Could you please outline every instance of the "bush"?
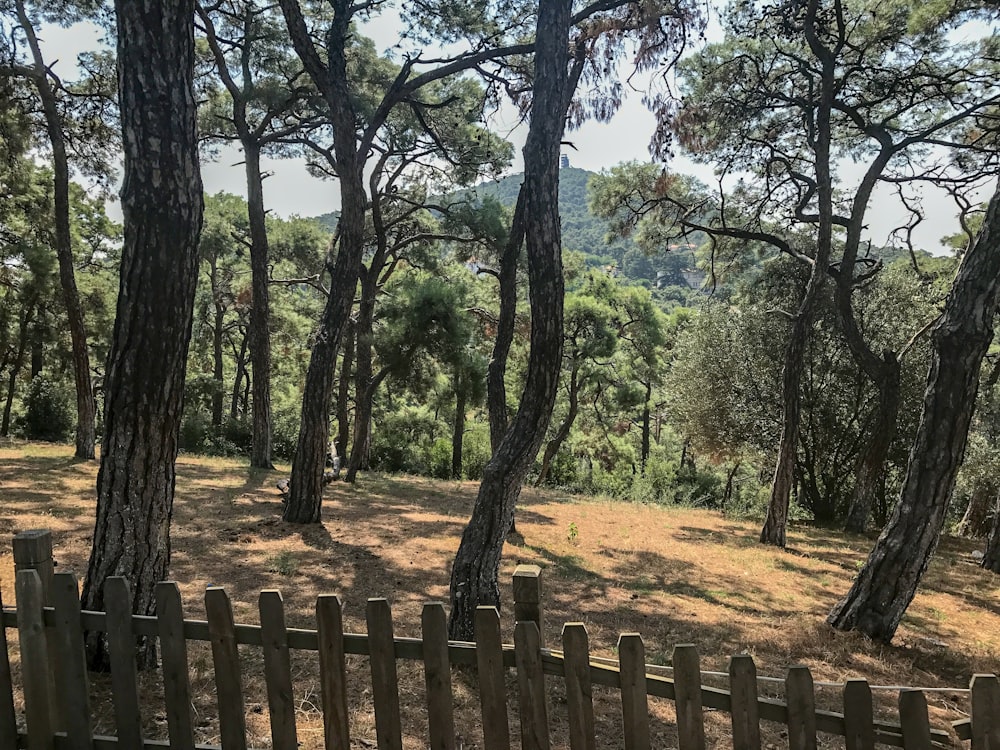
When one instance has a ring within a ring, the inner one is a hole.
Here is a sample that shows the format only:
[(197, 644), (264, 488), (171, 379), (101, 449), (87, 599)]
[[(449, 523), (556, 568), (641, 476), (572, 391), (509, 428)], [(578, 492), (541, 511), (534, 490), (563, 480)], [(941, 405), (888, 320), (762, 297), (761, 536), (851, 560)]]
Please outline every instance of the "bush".
[(432, 444), (429, 453), (428, 460), (431, 477), (441, 479), (450, 479), (452, 475), (452, 458), (453, 448), (451, 440), (442, 437), (435, 440)]
[(71, 403), (71, 396), (61, 384), (51, 380), (40, 372), (31, 380), (25, 400), (25, 412), (18, 422), (19, 429), (27, 439), (58, 442), (66, 440), (74, 430), (75, 420)]

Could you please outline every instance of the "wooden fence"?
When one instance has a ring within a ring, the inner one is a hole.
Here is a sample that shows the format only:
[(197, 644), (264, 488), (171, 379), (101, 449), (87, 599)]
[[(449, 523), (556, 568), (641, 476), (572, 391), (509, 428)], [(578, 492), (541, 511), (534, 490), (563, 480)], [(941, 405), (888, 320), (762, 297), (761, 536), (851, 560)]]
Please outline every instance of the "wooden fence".
[[(44, 539), (34, 538), (15, 555), (17, 609), (3, 608), (0, 632), (0, 748), (163, 748), (208, 750), (214, 746), (196, 744), (187, 649), (188, 642), (210, 641), (222, 749), (246, 749), (247, 733), (239, 644), (261, 648), (273, 746), (277, 750), (294, 750), (298, 745), (290, 651), (317, 652), (325, 748), (351, 748), (346, 655), (368, 656), (378, 749), (402, 750), (404, 740), (396, 666), (399, 660), (423, 661), (426, 690), (426, 726), (410, 731), (434, 750), (456, 750), (451, 667), (461, 665), (477, 676), (484, 750), (509, 750), (512, 746), (506, 675), (515, 669), (521, 749), (547, 750), (551, 747), (545, 677), (561, 679), (565, 691), (566, 735), (555, 738), (555, 745), (578, 750), (596, 750), (592, 686), (601, 685), (620, 691), (624, 749), (647, 750), (652, 746), (648, 702), (651, 697), (674, 701), (678, 744), (682, 750), (705, 750), (704, 710), (712, 709), (730, 714), (733, 750), (761, 749), (761, 719), (785, 725), (790, 750), (817, 748), (817, 732), (842, 736), (848, 750), (875, 748), (877, 743), (917, 750), (951, 744), (949, 733), (930, 727), (925, 697), (918, 689), (899, 691), (899, 722), (875, 721), (871, 689), (864, 680), (849, 680), (843, 688), (843, 713), (817, 710), (810, 670), (796, 665), (787, 670), (784, 702), (759, 696), (756, 668), (750, 655), (733, 656), (728, 666), (729, 690), (703, 686), (698, 654), (692, 645), (674, 647), (671, 679), (645, 664), (644, 644), (638, 633), (619, 636), (617, 663), (591, 659), (586, 628), (579, 622), (563, 626), (561, 651), (542, 648), (539, 568), (520, 566), (514, 582), (516, 622), (513, 645), (503, 644), (498, 612), (485, 606), (477, 610), (475, 643), (448, 641), (444, 605), (424, 605), (421, 639), (395, 637), (388, 601), (371, 598), (366, 607), (367, 634), (344, 633), (339, 598), (321, 595), (316, 601), (316, 629), (286, 628), (283, 601), (279, 591), (260, 592), (260, 626), (235, 624), (230, 599), (220, 586), (205, 590), (207, 621), (185, 620), (178, 585), (164, 582), (156, 588), (157, 617), (131, 615), (129, 586), (123, 578), (109, 578), (105, 594), (107, 613), (81, 611), (77, 579), (70, 573), (55, 574), (45, 563)], [(168, 742), (143, 738), (135, 656), (137, 636), (158, 638)], [(91, 696), (84, 656), (84, 632), (105, 632), (111, 664), (111, 689), (117, 736), (96, 736), (92, 733)], [(971, 741), (972, 750), (1000, 750), (1000, 685), (994, 675), (975, 675), (971, 683), (970, 719), (954, 725), (960, 738)], [(16, 629), (20, 647), (20, 685), (14, 684), (8, 656), (7, 629)], [(23, 730), (19, 724), (14, 699), (18, 688), (23, 699)]]

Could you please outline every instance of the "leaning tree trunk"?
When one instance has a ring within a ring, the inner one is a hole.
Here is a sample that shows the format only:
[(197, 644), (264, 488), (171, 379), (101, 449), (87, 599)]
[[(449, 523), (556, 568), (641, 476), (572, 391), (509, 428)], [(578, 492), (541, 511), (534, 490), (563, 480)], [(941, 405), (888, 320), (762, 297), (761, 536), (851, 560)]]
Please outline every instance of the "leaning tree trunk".
[[(105, 381), (105, 414), (94, 537), (83, 594), (83, 609), (104, 611), (104, 584), (110, 576), (124, 576), (131, 585), (133, 613), (154, 615), (154, 585), (167, 577), (170, 554), (170, 530), (178, 439), (198, 268), (198, 244), (203, 214), (203, 195), (198, 160), (197, 105), (194, 93), (194, 0), (116, 0), (119, 94), (124, 146), (124, 179), (121, 194), (124, 228), (118, 304)], [(89, 661), (94, 669), (108, 666), (108, 653), (99, 633), (88, 633)], [(152, 639), (148, 639), (141, 658), (143, 666), (153, 665)]]
[(965, 513), (957, 529), (957, 535), (975, 538), (985, 538), (991, 531), (990, 517), (990, 511), (997, 495), (997, 487), (989, 483), (977, 483), (973, 490)]
[(336, 442), (337, 454), (342, 460), (346, 459), (349, 440), (350, 422), (349, 411), (350, 389), (352, 378), (353, 361), (356, 346), (355, 327), (354, 323), (348, 323), (347, 337), (343, 354), (340, 373), (336, 411), (338, 427), (338, 432)]
[(48, 79), (48, 73), (34, 29), (22, 1), (18, 0), (16, 5), (19, 22), (25, 33), (32, 55), (34, 67), (34, 83), (40, 98), (52, 152), (55, 244), (63, 300), (66, 310), (71, 343), (77, 410), (75, 457), (83, 459), (95, 458), (96, 403), (91, 378), (86, 329), (74, 272), (70, 215), (69, 170), (65, 139), (55, 94)]
[(888, 454), (895, 436), (900, 399), (900, 364), (894, 352), (885, 351), (884, 356), (884, 366), (878, 382), (879, 396), (875, 424), (858, 466), (852, 498), (845, 526), (846, 531), (858, 533), (864, 532), (879, 493), (884, 492), (883, 475)]
[(645, 398), (642, 413), (640, 456), (640, 475), (645, 476), (646, 468), (650, 453), (650, 437), (651, 433), (650, 428), (650, 402), (652, 394), (652, 381), (645, 383)]
[(816, 251), (806, 289), (797, 311), (786, 348), (782, 379), (783, 419), (779, 448), (766, 519), (760, 535), (761, 543), (785, 547), (788, 512), (793, 484), (801, 405), (800, 383), (805, 364), (805, 350), (813, 318), (825, 285), (832, 246), (833, 224), (833, 191), (830, 165), (831, 117), (834, 95), (835, 61), (832, 54), (822, 46), (815, 32), (817, 4), (810, 1), (804, 26), (806, 38), (813, 52), (820, 60), (822, 73), (815, 128), (815, 155), (818, 204), (818, 221)]
[(260, 162), (260, 148), (252, 139), (245, 139), (243, 143), (248, 191), (247, 203), (251, 245), (250, 250), (252, 301), (250, 313), (250, 347), (252, 382), (252, 441), (250, 463), (252, 467), (272, 469), (273, 437), (270, 384), (271, 354), (269, 323), (269, 279), (268, 262), (269, 250)]
[(366, 197), (362, 171), (363, 160), (358, 151), (354, 105), (355, 97), (348, 84), (346, 52), (352, 32), (346, 0), (335, 0), (336, 14), (326, 38), (328, 59), (325, 68), (318, 59), (306, 22), (296, 0), (279, 0), (293, 45), (327, 104), (334, 133), (334, 149), (341, 194), (341, 213), (338, 224), (336, 261), (327, 263), (331, 279), (330, 290), (311, 355), (304, 388), (298, 439), (292, 469), (288, 500), (283, 516), (284, 520), (297, 523), (320, 523), (334, 373), (340, 341), (352, 307), (364, 248)]
[(932, 333), (933, 356), (928, 377), (920, 423), (910, 455), (900, 497), (890, 519), (846, 597), (834, 607), (827, 621), (840, 630), (858, 630), (877, 641), (890, 642), (928, 565), (943, 526), (956, 475), (963, 458), (976, 397), (981, 364), (990, 342), (1000, 283), (1000, 189), (991, 200), (982, 229), (962, 260), (941, 319)]
[(243, 379), (248, 376), (246, 369), (246, 357), (248, 345), (248, 333), (240, 326), (242, 337), (239, 350), (237, 352), (233, 346), (236, 355), (235, 360), (236, 368), (230, 400), (230, 419), (235, 422), (239, 418), (240, 412), (240, 396)]
[(9, 380), (2, 420), (0, 424), (0, 436), (5, 437), (9, 435), (12, 409), (17, 380), (24, 363), (24, 358), (27, 347), (29, 334), (28, 332), (35, 315), (37, 295), (33, 295), (28, 303), (24, 308), (19, 327), (17, 348), (14, 356), (10, 364)]
[(467, 391), (461, 365), (456, 367), (455, 379), (456, 399), (455, 416), (452, 437), (452, 459), (451, 474), (453, 479), (461, 479), (463, 470), (463, 450), (466, 416), (466, 407)]
[(496, 451), (507, 430), (508, 420), (505, 379), (507, 363), (515, 332), (517, 293), (516, 286), (517, 264), (524, 238), (524, 189), (522, 184), (519, 192), (513, 215), (510, 233), (500, 258), (498, 275), (499, 287), (499, 311), (496, 336), (487, 372), (487, 407), (490, 431), (491, 453)]
[(571, 373), (569, 387), (569, 405), (567, 413), (552, 439), (546, 445), (538, 477), (535, 486), (542, 486), (548, 479), (553, 461), (559, 450), (569, 435), (579, 411), (579, 393), (578, 370), (575, 366)]
[(362, 274), (361, 283), (361, 295), (357, 320), (355, 326), (355, 417), (352, 447), (346, 471), (345, 481), (353, 484), (359, 470), (367, 470), (371, 441), (371, 426), (374, 398), (373, 346), (374, 334), (374, 316), (377, 292), (377, 271), (373, 265), (367, 272)]
[(1000, 497), (994, 498), (994, 514), (988, 537), (981, 566), (985, 569), (989, 570), (995, 573), (1000, 573)]
[(224, 412), (224, 330), (226, 309), (222, 301), (222, 296), (218, 288), (218, 273), (217, 260), (214, 256), (211, 260), (211, 288), (214, 310), (212, 335), (213, 349), (213, 388), (211, 402), (211, 415), (212, 427), (221, 428)]
[(560, 146), (570, 95), (566, 53), (572, 0), (553, 0), (538, 5), (534, 85), (530, 126), (524, 150), (525, 234), (527, 247), (531, 320), (530, 353), (526, 381), (517, 414), (486, 467), (470, 520), (464, 532), (452, 569), (450, 592), (452, 606), (449, 628), (452, 639), (473, 640), (475, 609), (481, 605), (499, 606), (498, 574), (503, 543), (509, 530), (521, 485), (542, 443), (556, 398), (562, 357), (564, 296), (558, 202)]

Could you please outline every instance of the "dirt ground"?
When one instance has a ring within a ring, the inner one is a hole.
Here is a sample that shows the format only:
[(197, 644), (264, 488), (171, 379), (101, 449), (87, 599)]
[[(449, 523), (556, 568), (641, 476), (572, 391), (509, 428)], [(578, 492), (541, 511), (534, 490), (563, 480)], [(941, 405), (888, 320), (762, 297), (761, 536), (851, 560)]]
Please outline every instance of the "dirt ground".
[[(556, 647), (564, 621), (585, 622), (594, 654), (613, 659), (619, 632), (641, 632), (650, 664), (668, 665), (674, 644), (695, 643), (706, 671), (725, 672), (730, 654), (750, 653), (760, 675), (781, 678), (791, 664), (807, 664), (817, 682), (864, 676), (871, 684), (950, 688), (927, 694), (935, 727), (966, 716), (968, 679), (975, 672), (1000, 673), (1000, 577), (979, 569), (970, 559), (976, 543), (945, 538), (892, 646), (884, 646), (828, 628), (823, 618), (847, 589), (873, 540), (803, 525), (790, 529), (788, 552), (757, 544), (758, 524), (709, 511), (639, 505), (525, 489), (516, 517), (520, 536), (506, 545), (501, 580), (509, 603), (511, 573), (519, 562), (542, 566), (545, 643)], [(262, 589), (281, 589), (290, 626), (311, 628), (316, 595), (336, 592), (345, 604), (345, 630), (364, 633), (364, 607), (369, 596), (389, 599), (397, 635), (419, 637), (420, 609), (425, 601), (447, 601), (448, 573), (475, 496), (476, 483), (366, 475), (354, 486), (335, 482), (327, 491), (321, 525), (303, 527), (283, 524), (276, 482), (285, 473), (250, 471), (242, 461), (181, 456), (173, 520), (171, 577), (180, 584), (187, 618), (204, 619), (204, 587), (223, 584), (233, 601), (237, 622), (257, 623), (257, 596)], [(73, 461), (69, 447), (29, 444), (0, 448), (0, 532), (6, 538), (31, 527), (52, 529), (58, 570), (84, 574), (92, 532), (97, 464)], [(316, 654), (295, 652), (293, 669), (301, 748), (323, 747)], [(192, 644), (189, 653), (200, 742), (219, 742), (210, 651), (206, 644)], [(358, 747), (374, 747), (375, 731), (367, 659), (348, 656), (352, 734)], [(399, 663), (406, 748), (427, 748), (423, 677), (419, 663)], [(260, 651), (242, 646), (247, 660), (244, 675), (252, 746), (271, 746)], [(481, 746), (475, 674), (455, 670), (456, 729), (466, 750)], [(594, 688), (600, 748), (621, 748), (621, 707), (613, 690)], [(167, 737), (158, 679), (143, 675), (144, 722), (149, 738)], [(676, 746), (671, 702), (650, 698), (654, 747)], [(565, 703), (553, 678), (550, 699), (553, 747), (565, 747)], [(8, 540), (0, 550), (0, 586), (6, 606), (14, 604), (13, 565)], [(725, 738), (728, 715), (712, 711), (705, 716), (710, 747)], [(99, 701), (94, 710), (97, 731), (114, 734), (110, 709)], [(880, 715), (891, 720), (897, 692), (875, 691)], [(821, 706), (837, 710), (840, 689), (820, 686), (817, 693)], [(516, 680), (508, 679), (512, 737), (517, 738)], [(764, 723), (766, 743), (783, 744), (780, 727)], [(513, 639), (510, 606), (502, 614), (505, 642)], [(781, 683), (761, 682), (761, 693), (781, 697)], [(18, 665), (16, 638), (10, 632), (12, 661)], [(725, 688), (725, 680), (707, 675), (706, 683)], [(107, 680), (98, 676), (93, 689), (101, 695)], [(822, 747), (839, 747), (835, 738), (823, 737)]]

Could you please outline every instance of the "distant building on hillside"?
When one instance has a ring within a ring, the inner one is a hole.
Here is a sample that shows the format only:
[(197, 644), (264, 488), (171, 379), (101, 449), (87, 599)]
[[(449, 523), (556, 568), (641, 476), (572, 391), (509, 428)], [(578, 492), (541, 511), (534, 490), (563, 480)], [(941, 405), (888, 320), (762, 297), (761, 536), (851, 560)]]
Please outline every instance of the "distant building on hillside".
[(562, 153), (560, 160), (560, 169), (570, 168), (570, 160), (568, 155)]

